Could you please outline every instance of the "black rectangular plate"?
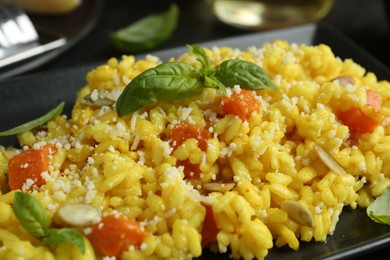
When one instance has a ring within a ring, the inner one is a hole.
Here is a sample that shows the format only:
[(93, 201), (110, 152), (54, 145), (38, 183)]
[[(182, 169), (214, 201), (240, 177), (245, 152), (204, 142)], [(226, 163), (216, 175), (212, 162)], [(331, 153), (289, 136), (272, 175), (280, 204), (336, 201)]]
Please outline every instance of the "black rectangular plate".
[[(87, 72), (100, 64), (104, 64), (104, 60), (101, 63), (48, 73), (42, 73), (0, 82), (0, 131), (13, 127), (42, 115), (62, 101), (66, 101), (65, 113), (69, 115), (74, 102), (76, 92), (86, 84), (85, 77)], [(368, 218), (364, 209), (352, 210), (345, 207), (333, 236), (329, 236), (325, 243), (301, 243), (299, 251), (294, 251), (286, 247), (272, 249), (266, 259), (344, 259), (358, 256), (390, 245), (390, 226), (377, 224)], [(390, 70), (384, 65), (336, 30), (323, 24), (310, 24), (292, 28), (259, 33), (255, 33), (244, 36), (203, 43), (200, 44), (205, 47), (220, 46), (238, 47), (242, 49), (254, 46), (260, 47), (266, 42), (270, 42), (276, 39), (282, 39), (292, 43), (314, 45), (322, 43), (329, 45), (337, 56), (343, 59), (350, 58), (370, 71), (375, 73), (379, 79), (385, 79), (390, 80)], [(187, 51), (186, 47), (150, 52), (165, 61)], [(227, 254), (214, 255), (207, 251), (200, 259), (229, 259)], [(0, 145), (16, 145), (16, 138), (0, 138)], [(138, 55), (139, 59), (145, 55)]]

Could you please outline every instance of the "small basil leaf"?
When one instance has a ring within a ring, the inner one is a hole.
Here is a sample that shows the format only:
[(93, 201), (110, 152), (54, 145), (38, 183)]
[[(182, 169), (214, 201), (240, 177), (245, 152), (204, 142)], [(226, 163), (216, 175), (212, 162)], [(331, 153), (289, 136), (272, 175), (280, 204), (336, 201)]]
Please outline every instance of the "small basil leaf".
[(367, 209), (367, 213), (369, 217), (377, 223), (386, 224), (390, 225), (390, 190), (388, 190), (380, 196), (376, 198), (374, 202), (370, 204), (368, 208)]
[(209, 58), (203, 48), (198, 45), (187, 45), (190, 49), (193, 54), (194, 54), (196, 58), (201, 64), (202, 65), (201, 72), (204, 76), (208, 76), (214, 73), (213, 69), (211, 67), (211, 62)]
[(202, 89), (202, 85), (199, 79), (199, 70), (186, 63), (176, 62), (169, 62), (167, 63), (163, 63), (140, 74), (129, 83), (118, 99), (116, 105), (116, 109), (119, 116), (121, 116), (132, 113), (149, 105), (162, 101), (184, 100), (189, 99), (199, 94)]
[(51, 219), (42, 206), (34, 197), (28, 194), (21, 192), (16, 192), (14, 196), (13, 211), (16, 217), (19, 221), (22, 226), (33, 236), (38, 238), (45, 236), (48, 229), (51, 224)]
[(70, 228), (62, 228), (60, 229), (49, 229), (46, 236), (44, 237), (42, 242), (47, 245), (58, 245), (64, 243), (68, 243), (73, 245), (77, 247), (83, 255), (85, 252), (85, 245), (83, 237), (76, 229)]
[(215, 76), (211, 75), (209, 76), (205, 76), (204, 81), (204, 85), (207, 87), (217, 87), (221, 90), (224, 95), (226, 94), (226, 88), (222, 82), (218, 80)]
[(172, 4), (168, 11), (150, 15), (130, 25), (115, 32), (110, 33), (111, 40), (116, 47), (122, 51), (127, 52), (139, 52), (149, 50), (157, 47), (170, 37), (176, 28), (179, 14), (179, 10), (176, 4)]
[(15, 135), (21, 133), (28, 131), (35, 128), (35, 127), (40, 126), (52, 119), (56, 117), (62, 113), (65, 103), (61, 102), (57, 107), (51, 110), (46, 114), (41, 117), (18, 126), (8, 130), (1, 132), (0, 133), (0, 137)]
[(226, 87), (234, 87), (234, 85), (240, 85), (242, 88), (255, 90), (262, 89), (271, 89), (275, 90), (277, 88), (275, 86), (266, 73), (262, 68), (253, 63), (241, 60), (228, 60), (223, 62), (219, 65), (216, 68), (215, 74), (216, 78), (220, 80)]

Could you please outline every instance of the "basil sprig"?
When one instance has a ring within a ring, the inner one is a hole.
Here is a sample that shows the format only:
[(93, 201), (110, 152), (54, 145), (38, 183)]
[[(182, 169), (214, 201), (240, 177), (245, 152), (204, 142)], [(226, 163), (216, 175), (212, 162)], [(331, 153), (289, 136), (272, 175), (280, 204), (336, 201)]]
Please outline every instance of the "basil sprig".
[(14, 135), (28, 131), (44, 124), (50, 120), (56, 117), (62, 113), (65, 103), (61, 102), (58, 106), (51, 110), (46, 114), (36, 119), (23, 124), (8, 130), (1, 132), (0, 133), (0, 137), (2, 137)]
[(69, 243), (75, 245), (84, 255), (85, 251), (85, 246), (83, 237), (76, 229), (70, 228), (63, 228), (59, 229), (49, 228), (52, 222), (50, 217), (40, 203), (31, 195), (21, 192), (16, 192), (14, 196), (13, 211), (20, 223), (33, 237), (41, 238), (43, 243), (49, 245), (53, 244), (56, 245), (63, 243)]
[(195, 55), (196, 59), (200, 62), (202, 66), (199, 70), (200, 77), (202, 81), (204, 86), (209, 87), (217, 87), (221, 89), (224, 94), (226, 93), (225, 85), (216, 77), (215, 72), (215, 68), (212, 68), (210, 59), (209, 58), (203, 49), (198, 45), (188, 45), (189, 48), (191, 52)]
[(255, 90), (264, 89), (276, 89), (276, 87), (262, 68), (253, 63), (241, 60), (228, 60), (213, 68), (209, 58), (201, 47), (197, 45), (189, 45), (190, 49), (202, 66), (197, 68), (187, 63), (179, 62), (171, 62), (163, 63), (153, 68), (147, 70), (135, 77), (126, 87), (118, 99), (116, 105), (116, 109), (120, 117), (134, 112), (147, 106), (158, 102), (190, 99), (200, 94), (204, 87), (213, 87), (220, 88), (224, 93), (226, 87), (231, 88), (239, 84), (242, 88)]
[(116, 47), (122, 51), (135, 53), (152, 49), (157, 47), (170, 37), (176, 28), (179, 14), (179, 10), (176, 4), (172, 4), (168, 11), (150, 15), (126, 27), (110, 33), (110, 39)]

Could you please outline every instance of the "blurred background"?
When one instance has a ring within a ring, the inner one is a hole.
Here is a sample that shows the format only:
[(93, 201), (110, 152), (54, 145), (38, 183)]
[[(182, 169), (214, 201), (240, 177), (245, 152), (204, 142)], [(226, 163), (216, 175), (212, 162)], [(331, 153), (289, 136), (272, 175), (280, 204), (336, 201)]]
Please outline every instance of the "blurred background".
[[(210, 3), (218, 0), (148, 0), (139, 1), (119, 0), (112, 1), (95, 0), (84, 0), (72, 11), (57, 15), (45, 15), (29, 14), (33, 22), (39, 26), (48, 28), (52, 31), (64, 34), (68, 39), (67, 45), (60, 50), (37, 62), (22, 66), (18, 65), (14, 68), (0, 69), (0, 75), (25, 74), (41, 71), (49, 71), (104, 61), (113, 56), (119, 57), (123, 52), (117, 49), (109, 39), (109, 33), (124, 27), (148, 15), (168, 9), (171, 3), (176, 2), (180, 10), (178, 26), (171, 36), (161, 45), (156, 49), (165, 49), (192, 43), (196, 43), (225, 38), (258, 33), (267, 30), (275, 29), (278, 25), (266, 24), (261, 26), (244, 29), (223, 22), (216, 16)], [(385, 0), (310, 0), (309, 2), (325, 6), (323, 12), (319, 16), (307, 21), (312, 21), (317, 18), (324, 23), (336, 29), (359, 45), (389, 67), (390, 67), (390, 57), (387, 53), (390, 40), (389, 3)], [(306, 0), (282, 0), (288, 3), (298, 3), (307, 2)], [(281, 19), (281, 26), (289, 26), (294, 25)], [(279, 19), (271, 14), (268, 18)], [(229, 14), (221, 18), (229, 19)], [(262, 0), (269, 3), (277, 1)], [(15, 0), (17, 1), (28, 2), (27, 0)], [(66, 0), (70, 1), (81, 1), (79, 0)], [(275, 10), (281, 10), (280, 6)], [(13, 70), (11, 74), (7, 70)]]
[[(373, 54), (386, 63), (390, 65), (390, 55), (386, 55), (388, 46), (390, 46), (389, 20), (385, 5), (388, 1), (386, 0), (335, 0), (334, 5), (327, 16), (322, 21), (336, 28), (352, 39)], [(78, 59), (78, 49), (89, 49), (85, 54), (85, 59), (80, 59), (80, 62), (101, 59), (120, 54), (110, 42), (107, 36), (109, 32), (123, 27), (149, 14), (167, 9), (170, 3), (175, 1), (161, 0), (146, 0), (140, 1), (117, 0), (113, 1), (104, 1), (103, 14), (99, 20), (97, 25), (91, 34), (79, 44), (77, 49), (71, 50), (61, 63), (65, 65), (69, 62), (73, 64), (73, 59)], [(177, 0), (181, 12), (178, 27), (171, 38), (159, 48), (167, 48), (184, 45), (189, 43), (200, 42), (245, 34), (256, 33), (231, 27), (219, 21), (213, 14), (210, 8), (204, 0)]]

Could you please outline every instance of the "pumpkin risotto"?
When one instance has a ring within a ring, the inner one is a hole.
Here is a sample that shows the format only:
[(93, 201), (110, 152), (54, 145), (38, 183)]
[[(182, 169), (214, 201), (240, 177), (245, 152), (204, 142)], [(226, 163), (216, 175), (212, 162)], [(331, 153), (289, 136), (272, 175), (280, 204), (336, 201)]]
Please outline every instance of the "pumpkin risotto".
[[(121, 60), (114, 58), (88, 73), (86, 86), (79, 91), (71, 116), (59, 115), (40, 127), (18, 134), (21, 149), (0, 147), (0, 259), (7, 259), (101, 259), (189, 259), (202, 255), (202, 249), (207, 247), (216, 252), (229, 252), (233, 258), (264, 259), (271, 248), (286, 246), (299, 251), (300, 241), (323, 241), (334, 232), (343, 207), (366, 207), (378, 196), (384, 193), (390, 185), (390, 84), (386, 81), (377, 81), (377, 77), (349, 59), (340, 60), (327, 45), (308, 46), (276, 41), (260, 47), (241, 50), (224, 47), (205, 49), (213, 67), (228, 59), (248, 60), (264, 69), (276, 89), (249, 90), (237, 85), (225, 90), (206, 87), (196, 97), (185, 100), (160, 102), (123, 116), (118, 116), (115, 103), (125, 87), (139, 74), (162, 63), (157, 57), (149, 55), (143, 60), (137, 60), (132, 56), (123, 56)], [(28, 193), (49, 217), (48, 224), (32, 213), (43, 232), (30, 232), (17, 215), (16, 199)], [(53, 233), (71, 229), (81, 235), (82, 247), (65, 239), (49, 239)], [(191, 51), (175, 59), (199, 67), (200, 63)]]

